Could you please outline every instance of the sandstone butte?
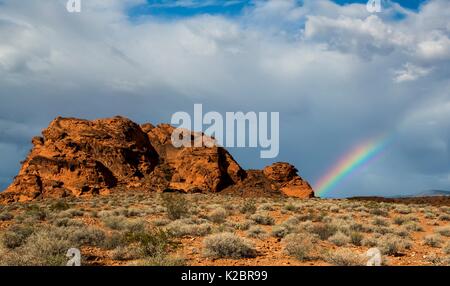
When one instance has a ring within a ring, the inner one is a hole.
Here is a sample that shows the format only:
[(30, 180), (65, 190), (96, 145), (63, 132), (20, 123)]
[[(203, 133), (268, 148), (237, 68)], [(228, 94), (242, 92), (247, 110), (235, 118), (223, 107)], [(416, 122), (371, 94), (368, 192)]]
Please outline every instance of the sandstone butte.
[[(33, 146), (14, 181), (4, 192), (0, 193), (0, 203), (23, 202), (48, 198), (61, 198), (71, 196), (82, 196), (103, 195), (119, 191), (136, 191), (149, 190), (163, 192), (173, 191), (190, 193), (199, 192), (208, 192), (240, 195), (245, 196), (268, 196), (283, 195), (301, 198), (314, 198), (314, 192), (309, 183), (299, 176), (295, 167), (287, 163), (276, 163), (261, 170), (244, 170), (223, 147), (208, 147), (176, 148), (171, 144), (171, 135), (174, 127), (167, 124), (155, 126), (147, 123), (140, 126), (126, 118), (117, 116), (112, 118), (93, 120), (57, 117), (42, 133), (43, 137), (33, 137), (32, 142)], [(201, 136), (191, 133), (191, 140), (202, 140)], [(203, 136), (203, 140), (215, 140), (211, 137)]]

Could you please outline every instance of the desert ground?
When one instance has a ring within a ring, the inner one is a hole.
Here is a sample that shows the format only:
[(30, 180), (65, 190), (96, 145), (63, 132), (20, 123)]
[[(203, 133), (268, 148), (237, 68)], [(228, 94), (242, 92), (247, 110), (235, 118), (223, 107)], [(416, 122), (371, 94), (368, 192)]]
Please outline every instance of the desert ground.
[(450, 205), (410, 204), (356, 200), (297, 199), (284, 197), (266, 198), (244, 198), (237, 196), (214, 194), (141, 193), (122, 193), (103, 196), (43, 200), (26, 203), (16, 203), (0, 206), (0, 265), (65, 265), (68, 259), (66, 255), (68, 248), (80, 248), (82, 256), (82, 266), (146, 265), (171, 266), (177, 265), (248, 266), (347, 265), (365, 265), (368, 259), (365, 254), (368, 249), (375, 247), (381, 251), (384, 265), (392, 266), (405, 265), (450, 265)]

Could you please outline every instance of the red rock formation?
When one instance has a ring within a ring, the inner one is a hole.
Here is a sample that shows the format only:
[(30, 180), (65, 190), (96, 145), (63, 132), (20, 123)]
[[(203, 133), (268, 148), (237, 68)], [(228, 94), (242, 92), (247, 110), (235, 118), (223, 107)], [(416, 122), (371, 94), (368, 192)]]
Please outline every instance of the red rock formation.
[(267, 178), (273, 182), (272, 189), (278, 189), (288, 196), (303, 198), (310, 198), (314, 197), (314, 193), (309, 183), (301, 178), (298, 174), (298, 170), (293, 166), (287, 163), (276, 163), (263, 169), (263, 172), (266, 178)]
[[(104, 194), (118, 190), (147, 190), (164, 191), (173, 190), (187, 192), (218, 192), (261, 195), (282, 193), (286, 195), (307, 198), (314, 196), (313, 191), (307, 182), (299, 177), (295, 168), (287, 163), (277, 163), (267, 167), (262, 171), (244, 171), (223, 147), (190, 147), (175, 148), (170, 141), (174, 127), (164, 124), (155, 127), (150, 124), (138, 125), (123, 117), (108, 118), (90, 121), (72, 118), (57, 118), (42, 132), (43, 136), (32, 138), (33, 148), (27, 157), (14, 181), (0, 197), (0, 202), (28, 201), (41, 198)], [(192, 140), (215, 140), (209, 137), (191, 133)]]
[[(209, 148), (203, 147), (185, 147), (175, 148), (172, 144), (171, 139), (171, 135), (175, 128), (167, 124), (162, 124), (154, 127), (150, 124), (146, 124), (141, 127), (147, 133), (161, 160), (157, 170), (163, 169), (168, 171), (170, 177), (167, 188), (176, 190), (206, 192), (218, 192), (227, 187), (241, 181), (245, 176), (245, 172), (225, 149), (221, 147), (213, 147)], [(192, 133), (192, 142), (202, 139), (202, 134)], [(203, 140), (213, 140), (204, 135)]]

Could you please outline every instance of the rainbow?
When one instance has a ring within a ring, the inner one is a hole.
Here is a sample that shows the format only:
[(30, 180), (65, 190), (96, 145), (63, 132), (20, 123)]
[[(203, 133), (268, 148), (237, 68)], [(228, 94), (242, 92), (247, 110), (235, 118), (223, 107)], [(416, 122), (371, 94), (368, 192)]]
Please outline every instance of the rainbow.
[(370, 162), (379, 157), (379, 156), (388, 144), (388, 140), (386, 136), (382, 136), (366, 141), (352, 149), (344, 156), (324, 175), (319, 179), (315, 187), (316, 193), (319, 197), (324, 197), (343, 180), (360, 168), (366, 165)]

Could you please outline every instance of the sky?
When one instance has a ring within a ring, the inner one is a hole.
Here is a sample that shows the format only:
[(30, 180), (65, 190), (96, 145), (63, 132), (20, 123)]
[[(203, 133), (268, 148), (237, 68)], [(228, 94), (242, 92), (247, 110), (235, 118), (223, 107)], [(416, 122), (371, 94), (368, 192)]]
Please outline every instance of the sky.
[(280, 112), (280, 154), (275, 159), (260, 159), (258, 149), (229, 149), (236, 160), (245, 168), (261, 168), (277, 161), (288, 161), (296, 166), (300, 175), (314, 185), (330, 172), (337, 163), (365, 142), (378, 138), (387, 142), (375, 159), (354, 170), (326, 194), (330, 197), (377, 195), (384, 196), (406, 195), (432, 189), (450, 190), (450, 6), (448, 0), (408, 1), (382, 1), (383, 10), (379, 13), (368, 13), (364, 1), (335, 0), (207, 1), (82, 0), (82, 13), (68, 13), (65, 9), (66, 0), (0, 0), (0, 189), (6, 188), (20, 168), (20, 162), (31, 148), (30, 141), (58, 115), (92, 119), (117, 115), (123, 115), (139, 123), (150, 122), (155, 123), (170, 122), (172, 114), (178, 111), (193, 112), (194, 103), (202, 103), (205, 111)]

